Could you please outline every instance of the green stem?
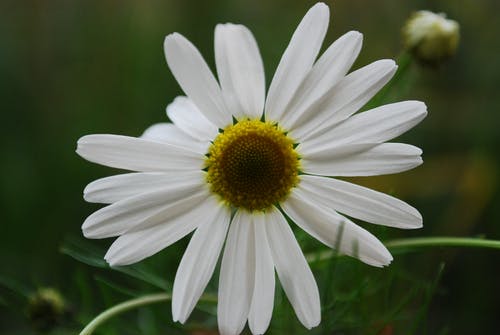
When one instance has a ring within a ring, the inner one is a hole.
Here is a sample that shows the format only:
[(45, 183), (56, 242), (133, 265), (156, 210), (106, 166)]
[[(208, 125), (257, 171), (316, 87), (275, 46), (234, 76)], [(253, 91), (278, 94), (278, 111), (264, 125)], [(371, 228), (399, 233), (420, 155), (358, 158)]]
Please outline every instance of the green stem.
[(434, 246), (443, 247), (447, 246), (466, 247), (476, 247), (489, 248), (500, 249), (500, 241), (496, 240), (490, 240), (479, 238), (471, 238), (449, 237), (428, 237), (424, 238), (415, 238), (401, 239), (389, 241), (384, 244), (390, 249), (404, 248), (425, 247), (430, 247)]
[(392, 79), (371, 99), (366, 105), (364, 109), (368, 110), (379, 106), (387, 102), (386, 100), (391, 92), (396, 87), (401, 89), (401, 82), (406, 76), (407, 78), (408, 71), (412, 62), (412, 57), (406, 52), (401, 53), (397, 60), (398, 67), (397, 71)]
[(114, 306), (106, 310), (93, 319), (78, 335), (88, 335), (92, 334), (95, 329), (103, 323), (116, 315), (120, 314), (124, 312), (138, 307), (155, 303), (164, 302), (171, 300), (171, 295), (164, 293), (159, 293), (155, 294), (152, 294), (129, 300)]
[[(500, 241), (496, 240), (490, 240), (479, 238), (442, 237), (424, 237), (422, 238), (417, 238), (399, 239), (388, 241), (384, 243), (388, 249), (393, 250), (408, 248), (409, 249), (415, 249), (429, 247), (472, 247), (487, 248), (500, 249)], [(328, 250), (317, 254), (310, 254), (305, 257), (310, 262), (316, 262), (326, 260), (339, 254), (333, 250)]]
[[(478, 247), (500, 249), (500, 241), (477, 238), (441, 237), (425, 237), (423, 238), (418, 238), (398, 239), (386, 242), (385, 245), (391, 250), (407, 248), (438, 247), (452, 246), (459, 247)], [(151, 304), (170, 301), (172, 295), (164, 293), (157, 293), (129, 300), (114, 306), (104, 311), (95, 318), (81, 331), (79, 335), (91, 335), (96, 328), (109, 319), (124, 312), (143, 306)], [(329, 250), (318, 254), (309, 254), (306, 257), (309, 262), (315, 262), (329, 259), (338, 253), (332, 250)], [(216, 297), (209, 295), (203, 295), (200, 300), (208, 302), (217, 302)]]
[[(78, 335), (89, 335), (93, 333), (97, 327), (111, 318), (124, 312), (143, 306), (151, 304), (170, 301), (172, 298), (170, 294), (164, 293), (156, 293), (129, 300), (114, 306), (104, 311), (92, 320)], [(212, 302), (217, 302), (217, 298), (215, 296), (207, 294), (203, 294), (199, 301)]]

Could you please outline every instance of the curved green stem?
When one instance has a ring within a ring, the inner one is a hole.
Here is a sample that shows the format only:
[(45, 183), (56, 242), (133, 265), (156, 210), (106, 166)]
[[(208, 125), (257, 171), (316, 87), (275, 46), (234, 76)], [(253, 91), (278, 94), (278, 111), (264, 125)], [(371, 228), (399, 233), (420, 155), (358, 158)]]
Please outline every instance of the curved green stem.
[[(139, 307), (151, 304), (170, 301), (172, 298), (170, 294), (164, 293), (156, 293), (136, 298), (123, 302), (108, 309), (104, 311), (92, 320), (78, 335), (89, 335), (93, 333), (97, 327), (111, 318), (122, 313), (133, 309)], [(211, 302), (215, 302), (218, 300), (215, 296), (204, 294), (200, 299), (200, 301)]]
[(426, 237), (424, 238), (417, 238), (399, 239), (386, 242), (385, 245), (390, 249), (404, 248), (427, 247), (437, 246), (438, 247), (450, 246), (463, 247), (470, 247), (491, 248), (500, 249), (500, 241), (496, 240), (491, 240), (479, 238), (471, 238), (449, 237)]
[(100, 325), (109, 319), (116, 315), (120, 314), (124, 312), (138, 307), (155, 303), (163, 302), (171, 300), (171, 295), (164, 293), (159, 293), (155, 294), (152, 294), (129, 300), (114, 306), (106, 310), (93, 319), (78, 335), (88, 335), (92, 334), (95, 329)]
[[(500, 241), (496, 240), (491, 240), (479, 238), (444, 237), (425, 237), (421, 238), (412, 238), (391, 240), (384, 243), (388, 249), (393, 250), (408, 248), (409, 249), (414, 249), (429, 247), (470, 247), (489, 248), (500, 249)], [(313, 254), (307, 254), (306, 259), (310, 262), (314, 262), (326, 260), (338, 254), (333, 249), (319, 253)]]

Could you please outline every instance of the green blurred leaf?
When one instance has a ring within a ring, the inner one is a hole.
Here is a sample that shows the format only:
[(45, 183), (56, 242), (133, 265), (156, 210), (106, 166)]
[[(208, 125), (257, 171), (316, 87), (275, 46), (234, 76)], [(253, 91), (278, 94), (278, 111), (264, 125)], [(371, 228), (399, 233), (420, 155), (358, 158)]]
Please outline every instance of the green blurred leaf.
[(144, 294), (144, 292), (132, 290), (124, 286), (114, 282), (102, 276), (98, 275), (94, 276), (95, 280), (105, 285), (118, 292), (131, 297), (136, 297), (140, 296)]
[(16, 280), (5, 276), (0, 275), (0, 285), (25, 298), (29, 298), (30, 294), (31, 294), (32, 290), (23, 284)]
[(157, 275), (148, 267), (144, 263), (140, 263), (128, 266), (114, 267), (110, 267), (103, 259), (104, 250), (100, 250), (97, 246), (85, 242), (80, 239), (72, 238), (68, 238), (63, 244), (60, 249), (61, 252), (85, 264), (95, 267), (117, 271), (161, 289), (165, 291), (171, 291), (172, 288), (172, 284)]

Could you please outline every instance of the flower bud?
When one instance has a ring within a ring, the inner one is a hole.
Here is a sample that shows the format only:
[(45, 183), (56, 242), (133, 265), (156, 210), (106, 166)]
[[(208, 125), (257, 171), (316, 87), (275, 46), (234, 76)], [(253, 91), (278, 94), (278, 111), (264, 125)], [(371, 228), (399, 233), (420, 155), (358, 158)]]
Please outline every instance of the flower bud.
[(404, 48), (411, 52), (416, 59), (422, 63), (432, 65), (438, 65), (455, 54), (459, 41), (459, 24), (455, 21), (446, 19), (446, 15), (442, 13), (438, 14), (428, 11), (421, 10), (411, 15), (402, 29)]
[(60, 293), (54, 289), (50, 288), (40, 288), (35, 293), (30, 296), (28, 303), (27, 313), (33, 327), (38, 331), (48, 331), (60, 324), (67, 310), (65, 302)]

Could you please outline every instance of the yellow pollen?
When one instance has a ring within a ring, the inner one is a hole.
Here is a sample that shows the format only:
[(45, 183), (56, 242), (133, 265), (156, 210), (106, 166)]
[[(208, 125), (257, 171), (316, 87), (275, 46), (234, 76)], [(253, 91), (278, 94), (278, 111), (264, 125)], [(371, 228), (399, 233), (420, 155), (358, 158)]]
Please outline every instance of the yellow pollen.
[(207, 181), (210, 185), (211, 191), (219, 196), (228, 205), (249, 210), (264, 210), (286, 198), (294, 186), (298, 183), (299, 157), (294, 149), (293, 142), (277, 125), (257, 120), (244, 120), (225, 128), (215, 139), (209, 149), (206, 161), (207, 175)]

